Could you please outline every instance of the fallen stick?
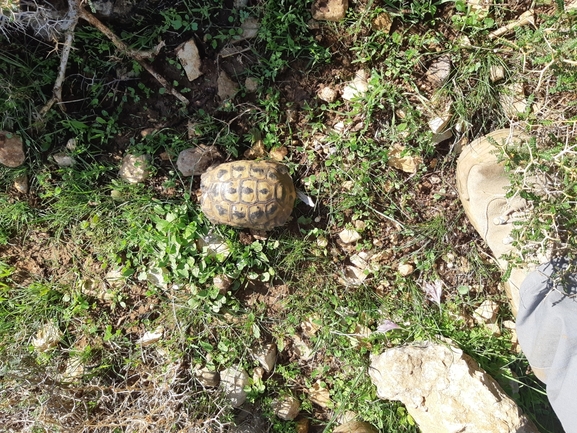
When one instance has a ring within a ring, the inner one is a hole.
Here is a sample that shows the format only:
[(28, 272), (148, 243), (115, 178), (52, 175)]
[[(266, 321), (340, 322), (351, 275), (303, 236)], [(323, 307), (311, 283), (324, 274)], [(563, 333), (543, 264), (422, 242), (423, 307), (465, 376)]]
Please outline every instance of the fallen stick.
[(179, 92), (159, 74), (158, 74), (146, 60), (157, 55), (160, 50), (165, 45), (164, 41), (160, 42), (153, 50), (145, 51), (132, 50), (98, 19), (84, 8), (80, 8), (79, 16), (93, 26), (110, 39), (115, 46), (122, 52), (135, 60), (146, 70), (170, 93), (186, 105), (189, 105), (189, 100)]
[(517, 27), (529, 24), (535, 25), (534, 15), (534, 11), (531, 9), (521, 14), (517, 20), (506, 25), (490, 33), (489, 36), (490, 39), (494, 39), (505, 34), (509, 32)]
[[(51, 98), (40, 111), (39, 114), (41, 118), (50, 110), (54, 103), (62, 101), (62, 86), (65, 76), (66, 68), (73, 41), (75, 28), (78, 22), (80, 8), (76, 0), (68, 0), (68, 5), (69, 7), (65, 22), (68, 20), (69, 24), (65, 31), (65, 40), (62, 51), (58, 74), (57, 78), (53, 87), (53, 94)], [(61, 110), (65, 111), (65, 105), (60, 105)]]

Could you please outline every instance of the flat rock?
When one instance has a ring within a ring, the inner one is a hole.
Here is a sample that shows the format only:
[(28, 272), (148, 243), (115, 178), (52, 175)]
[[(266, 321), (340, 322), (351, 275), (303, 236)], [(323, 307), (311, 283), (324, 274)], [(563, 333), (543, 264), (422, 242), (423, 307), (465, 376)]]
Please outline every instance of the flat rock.
[(368, 90), (368, 81), (369, 75), (367, 71), (363, 69), (356, 71), (355, 78), (344, 87), (342, 94), (343, 99), (349, 101), (356, 97), (360, 97), (366, 94)]
[(222, 101), (229, 99), (235, 96), (239, 89), (238, 84), (231, 80), (229, 76), (222, 70), (219, 74), (217, 81), (218, 95)]
[(513, 83), (505, 88), (505, 92), (500, 94), (500, 101), (502, 109), (506, 116), (511, 119), (518, 119), (520, 114), (522, 114), (526, 111), (528, 104), (524, 94), (524, 88), (522, 83)]
[(260, 29), (260, 24), (256, 18), (252, 17), (247, 17), (241, 25), (242, 32), (241, 37), (243, 39), (250, 39), (256, 37), (258, 33), (259, 27)]
[(382, 12), (372, 21), (372, 25), (373, 29), (387, 33), (389, 33), (392, 26), (392, 20), (390, 16), (387, 12)]
[(315, 0), (312, 6), (312, 15), (313, 19), (317, 20), (334, 21), (341, 21), (345, 17), (348, 6), (348, 0)]
[(355, 230), (349, 229), (344, 229), (339, 233), (339, 237), (343, 243), (347, 244), (356, 242), (357, 241), (361, 239), (361, 235)]
[(192, 39), (176, 47), (176, 54), (186, 74), (189, 81), (194, 81), (204, 73), (201, 72), (202, 62), (195, 41)]
[(298, 416), (300, 409), (300, 401), (295, 397), (291, 395), (287, 395), (274, 401), (271, 406), (275, 415), (281, 419), (289, 421), (294, 419)]
[(52, 157), (58, 166), (62, 168), (71, 167), (75, 165), (76, 163), (75, 159), (70, 155), (64, 152), (59, 152), (54, 154), (53, 153)]
[(237, 407), (241, 406), (246, 401), (247, 393), (243, 390), (249, 383), (250, 379), (246, 371), (238, 367), (230, 367), (220, 372), (220, 385), (223, 389), (232, 406)]
[(330, 103), (334, 102), (337, 98), (338, 95), (336, 90), (328, 86), (326, 86), (319, 90), (317, 94), (318, 98), (326, 102)]
[(8, 167), (13, 168), (17, 167), (23, 164), (25, 160), (25, 156), (22, 139), (18, 135), (5, 131), (0, 131), (0, 163)]
[(32, 342), (33, 347), (39, 352), (44, 352), (48, 351), (57, 345), (62, 339), (63, 335), (59, 328), (52, 322), (46, 322), (37, 332), (36, 336)]
[(333, 430), (333, 433), (378, 433), (378, 430), (370, 424), (365, 422), (359, 421), (351, 421), (337, 427)]
[(150, 176), (150, 157), (147, 155), (139, 155), (139, 156), (128, 154), (123, 158), (121, 167), (119, 171), (119, 176), (128, 183), (137, 183), (145, 181)]
[(202, 144), (196, 147), (186, 149), (180, 152), (177, 161), (178, 170), (181, 172), (183, 176), (198, 176), (206, 172), (209, 167), (214, 164), (222, 161), (223, 157), (219, 150), (214, 146), (207, 146)]
[(382, 399), (402, 401), (423, 433), (538, 433), (537, 428), (522, 412), (512, 399), (504, 392), (496, 381), (478, 366), (476, 362), (459, 349), (443, 344), (426, 342), (420, 345), (397, 347), (387, 350), (381, 354), (372, 356), (369, 374), (373, 383), (377, 388), (377, 396)]
[(28, 177), (26, 174), (22, 174), (14, 179), (13, 187), (19, 192), (23, 194), (27, 194), (29, 190), (29, 182)]
[(277, 347), (275, 343), (267, 343), (256, 346), (251, 350), (251, 354), (254, 359), (259, 362), (266, 371), (270, 373), (273, 369), (275, 365), (277, 357)]
[(433, 87), (438, 88), (442, 86), (449, 76), (451, 71), (451, 61), (449, 55), (443, 55), (437, 59), (431, 64), (426, 73), (426, 77)]
[(257, 91), (258, 89), (259, 83), (257, 79), (253, 77), (247, 77), (245, 80), (245, 87), (248, 92), (253, 93)]
[(215, 388), (219, 386), (220, 380), (220, 376), (218, 372), (212, 371), (206, 367), (197, 370), (193, 373), (195, 377), (202, 386), (207, 387)]

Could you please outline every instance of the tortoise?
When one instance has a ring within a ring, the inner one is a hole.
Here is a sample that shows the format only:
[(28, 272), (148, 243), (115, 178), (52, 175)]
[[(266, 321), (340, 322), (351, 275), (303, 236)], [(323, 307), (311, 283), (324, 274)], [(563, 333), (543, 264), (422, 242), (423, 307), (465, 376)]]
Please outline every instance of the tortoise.
[(200, 201), (202, 210), (208, 219), (214, 224), (225, 224), (235, 227), (266, 231), (285, 224), (291, 214), (296, 197), (295, 189), (287, 167), (282, 164), (272, 161), (265, 161), (242, 160), (233, 162), (225, 163), (210, 168), (201, 177), (201, 194)]

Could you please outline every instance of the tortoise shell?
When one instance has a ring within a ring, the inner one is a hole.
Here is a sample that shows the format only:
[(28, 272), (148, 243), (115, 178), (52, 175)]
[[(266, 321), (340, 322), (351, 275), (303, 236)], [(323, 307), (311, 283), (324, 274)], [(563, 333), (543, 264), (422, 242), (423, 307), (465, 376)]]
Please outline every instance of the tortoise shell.
[(253, 161), (245, 160), (221, 164), (210, 168), (201, 177), (201, 209), (209, 220), (214, 224), (224, 224), (236, 227), (249, 228), (259, 230), (269, 230), (275, 227), (284, 225), (292, 211), (296, 197), (295, 189), (287, 167), (279, 163), (271, 161)]

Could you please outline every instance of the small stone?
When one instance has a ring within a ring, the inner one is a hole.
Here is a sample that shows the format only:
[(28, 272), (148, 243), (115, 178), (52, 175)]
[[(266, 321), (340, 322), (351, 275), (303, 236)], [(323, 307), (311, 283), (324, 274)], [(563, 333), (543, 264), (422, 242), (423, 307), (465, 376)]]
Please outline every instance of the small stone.
[(449, 55), (443, 55), (433, 62), (430, 66), (426, 73), (426, 78), (431, 84), (434, 88), (438, 88), (442, 86), (449, 76), (451, 71), (451, 61)]
[(381, 13), (373, 20), (372, 25), (375, 30), (382, 31), (385, 33), (389, 33), (392, 25), (392, 20), (389, 14), (385, 12)]
[(368, 90), (368, 78), (369, 76), (366, 70), (362, 69), (357, 71), (353, 80), (344, 87), (342, 95), (343, 99), (347, 101), (351, 101), (354, 98), (363, 96)]
[(221, 161), (223, 157), (219, 150), (214, 146), (208, 146), (201, 144), (199, 146), (186, 149), (180, 152), (177, 161), (177, 167), (183, 176), (199, 176), (206, 172), (210, 166)]
[(451, 129), (448, 129), (441, 133), (439, 133), (433, 134), (432, 139), (432, 143), (436, 145), (446, 140), (450, 139), (453, 135)]
[(342, 134), (346, 129), (345, 125), (343, 121), (338, 121), (333, 127), (334, 130), (339, 133)]
[(223, 70), (219, 74), (217, 82), (218, 91), (218, 95), (222, 101), (233, 98), (239, 89), (237, 83), (230, 79), (227, 74)]
[(337, 427), (333, 431), (333, 433), (378, 433), (378, 430), (370, 424), (365, 422), (357, 421), (351, 421), (347, 423)]
[(254, 359), (259, 362), (268, 373), (272, 371), (275, 365), (277, 357), (277, 349), (276, 344), (272, 343), (268, 343), (266, 344), (260, 345), (251, 350), (251, 353)]
[(25, 173), (21, 175), (16, 177), (13, 184), (14, 188), (20, 193), (23, 194), (27, 194), (29, 190), (29, 184), (28, 177)]
[(513, 83), (505, 88), (505, 92), (500, 94), (500, 100), (502, 109), (506, 116), (511, 119), (518, 119), (519, 115), (525, 113), (528, 104), (524, 94), (523, 83)]
[(0, 131), (0, 163), (11, 168), (16, 168), (23, 164), (25, 160), (25, 155), (23, 147), (23, 142), (20, 136), (7, 131)]
[(270, 158), (276, 161), (283, 161), (283, 159), (287, 156), (288, 152), (288, 150), (285, 146), (281, 146), (270, 151), (269, 154)]
[(355, 266), (347, 265), (349, 266), (345, 266), (344, 273), (344, 280), (341, 282), (345, 285), (351, 284), (357, 286), (363, 283), (366, 279), (368, 275), (363, 269), (358, 268)]
[(297, 355), (302, 361), (306, 361), (310, 360), (313, 356), (313, 350), (297, 335), (291, 336), (294, 346), (294, 350)]
[(339, 233), (339, 237), (343, 243), (347, 244), (356, 242), (357, 241), (361, 239), (361, 235), (355, 230), (349, 229), (345, 229)]
[(76, 162), (74, 158), (66, 153), (60, 152), (59, 153), (53, 154), (52, 157), (58, 166), (62, 168), (70, 167), (74, 166)]
[(62, 338), (63, 334), (56, 325), (52, 322), (48, 322), (38, 330), (35, 338), (33, 339), (32, 344), (37, 352), (46, 352), (54, 347), (58, 345)]
[(120, 177), (127, 182), (134, 184), (145, 181), (150, 175), (151, 168), (150, 165), (150, 157), (147, 155), (139, 155), (139, 156), (128, 154), (123, 158), (121, 167), (119, 171)]
[(245, 80), (245, 87), (248, 92), (253, 93), (257, 91), (258, 90), (258, 86), (259, 84), (257, 79), (253, 77), (247, 77)]
[(312, 16), (314, 20), (339, 21), (345, 18), (346, 12), (348, 8), (348, 0), (315, 0), (312, 6)]
[(414, 266), (411, 264), (405, 263), (401, 263), (403, 264), (399, 264), (398, 269), (399, 274), (402, 276), (407, 276), (413, 273), (414, 271)]
[(146, 280), (155, 287), (163, 289), (167, 289), (167, 284), (166, 280), (169, 274), (168, 268), (162, 267), (155, 267), (149, 269), (146, 273)]
[(490, 81), (494, 83), (501, 80), (505, 77), (505, 70), (503, 66), (501, 65), (497, 65), (493, 64), (490, 68), (489, 73), (490, 77)]
[(250, 159), (256, 159), (264, 157), (266, 154), (266, 149), (263, 142), (260, 132), (253, 133), (254, 144), (247, 150), (243, 154), (245, 158)]
[(309, 397), (312, 402), (324, 408), (332, 406), (332, 402), (330, 399), (330, 394), (328, 389), (322, 386), (320, 380), (317, 380), (313, 385), (308, 391)]
[(362, 231), (366, 229), (366, 222), (362, 220), (355, 220), (354, 223), (355, 229), (358, 231)]
[(423, 162), (422, 157), (418, 156), (406, 155), (402, 156), (405, 147), (396, 143), (395, 142), (392, 149), (390, 149), (387, 162), (388, 166), (401, 170), (408, 173), (416, 173), (418, 168)]
[(228, 245), (223, 238), (218, 235), (214, 233), (205, 235), (201, 235), (197, 241), (197, 248), (202, 251), (206, 253), (209, 257), (213, 256), (222, 255), (225, 259), (230, 253), (230, 249)]
[(176, 54), (181, 63), (189, 81), (191, 82), (195, 80), (203, 74), (200, 70), (202, 66), (202, 62), (200, 58), (199, 51), (193, 38), (176, 48)]
[(341, 413), (337, 415), (336, 422), (339, 424), (346, 424), (356, 419), (358, 415), (356, 412), (352, 411), (346, 411), (343, 413)]
[(65, 370), (60, 376), (60, 380), (64, 382), (75, 382), (79, 380), (84, 374), (84, 366), (82, 360), (80, 356), (71, 356), (66, 363)]
[(324, 86), (317, 94), (318, 98), (326, 102), (330, 103), (334, 102), (337, 98), (338, 94), (337, 91), (332, 88), (328, 86)]
[(246, 371), (238, 367), (230, 367), (220, 372), (220, 385), (223, 389), (232, 406), (236, 408), (242, 405), (246, 400), (247, 394), (244, 388), (249, 385), (250, 378)]
[(249, 39), (253, 38), (257, 36), (260, 25), (257, 19), (253, 17), (248, 17), (241, 25), (242, 32), (241, 37), (243, 39)]
[(442, 116), (432, 118), (428, 123), (430, 130), (435, 134), (439, 134), (445, 131), (451, 119), (452, 115), (451, 114), (447, 114)]
[(303, 418), (296, 421), (296, 433), (308, 433), (309, 429), (309, 425), (310, 423), (308, 418)]
[(487, 324), (494, 323), (497, 316), (499, 310), (499, 306), (496, 302), (489, 300), (485, 300), (474, 312), (473, 316), (477, 323), (482, 324)]
[(114, 268), (107, 272), (107, 273), (104, 278), (110, 287), (115, 288), (119, 288), (123, 286), (126, 280), (124, 276), (123, 276), (120, 268)]
[(485, 18), (489, 13), (490, 7), (493, 0), (466, 0), (471, 12), (475, 13), (479, 19)]
[(221, 294), (225, 294), (228, 290), (232, 284), (232, 280), (229, 276), (222, 274), (223, 275), (218, 275), (214, 277), (213, 278), (213, 285), (217, 288), (219, 289), (219, 293)]
[(314, 336), (319, 329), (321, 329), (321, 325), (317, 322), (320, 322), (320, 318), (318, 315), (314, 315), (309, 317), (306, 321), (302, 322), (301, 325), (300, 325), (304, 335), (310, 338), (310, 337)]
[(143, 346), (147, 346), (153, 343), (158, 341), (162, 338), (164, 331), (164, 327), (161, 325), (154, 330), (145, 332), (143, 336), (136, 341), (136, 343), (140, 344)]
[(202, 386), (206, 387), (215, 388), (219, 386), (220, 380), (220, 376), (218, 372), (212, 371), (205, 367), (195, 371), (194, 374), (195, 378), (199, 381)]
[(293, 420), (298, 416), (300, 409), (300, 402), (295, 396), (289, 395), (282, 398), (273, 401), (272, 406), (273, 411), (276, 416), (283, 420), (289, 421)]

